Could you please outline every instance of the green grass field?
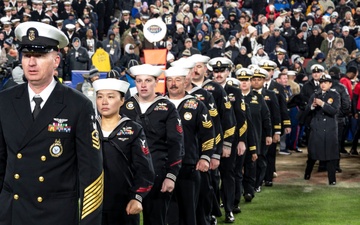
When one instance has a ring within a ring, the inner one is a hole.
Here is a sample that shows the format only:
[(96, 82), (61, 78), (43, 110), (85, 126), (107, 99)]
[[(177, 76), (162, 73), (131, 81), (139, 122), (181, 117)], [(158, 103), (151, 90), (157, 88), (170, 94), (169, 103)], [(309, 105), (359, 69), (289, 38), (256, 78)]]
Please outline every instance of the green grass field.
[[(257, 194), (251, 203), (242, 202), (241, 206), (242, 212), (235, 215), (236, 218), (235, 225), (323, 225), (360, 225), (360, 190), (356, 188), (344, 188), (336, 186), (329, 186), (325, 185), (315, 186), (295, 186), (278, 184), (273, 187), (263, 187), (262, 192)], [(224, 216), (218, 219), (218, 224), (224, 224)]]

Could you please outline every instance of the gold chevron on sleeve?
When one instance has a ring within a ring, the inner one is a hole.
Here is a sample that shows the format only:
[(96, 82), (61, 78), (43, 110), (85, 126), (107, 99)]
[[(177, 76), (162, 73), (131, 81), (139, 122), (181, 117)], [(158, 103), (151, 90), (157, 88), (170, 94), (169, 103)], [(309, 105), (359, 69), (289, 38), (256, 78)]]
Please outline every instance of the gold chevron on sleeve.
[(231, 107), (231, 103), (232, 102), (228, 101), (224, 103), (226, 109), (230, 109)]
[(214, 145), (214, 138), (213, 138), (209, 139), (210, 140), (204, 142), (203, 144), (202, 142), (202, 151), (205, 151), (213, 149)]
[(211, 109), (210, 108), (209, 113), (211, 117), (216, 117), (218, 114), (218, 112), (216, 108), (215, 109)]
[(248, 128), (247, 123), (247, 121), (245, 121), (245, 122), (241, 128), (239, 129), (239, 133), (240, 137), (243, 136), (246, 131), (247, 131), (247, 126)]
[(216, 136), (215, 140), (215, 144), (217, 144), (221, 141), (221, 137), (220, 133)]
[(233, 127), (225, 131), (224, 135), (224, 139), (230, 136), (234, 135), (235, 131), (235, 126), (233, 126)]
[(289, 120), (284, 120), (283, 123), (285, 125), (291, 125), (291, 121)]
[(82, 219), (89, 215), (101, 206), (103, 199), (103, 184), (104, 184), (103, 180), (104, 172), (102, 172), (100, 176), (91, 184), (85, 189), (83, 203), (81, 220)]
[(206, 122), (202, 121), (202, 123), (203, 127), (206, 128), (211, 128), (212, 126), (212, 121), (211, 120), (209, 121), (204, 121)]

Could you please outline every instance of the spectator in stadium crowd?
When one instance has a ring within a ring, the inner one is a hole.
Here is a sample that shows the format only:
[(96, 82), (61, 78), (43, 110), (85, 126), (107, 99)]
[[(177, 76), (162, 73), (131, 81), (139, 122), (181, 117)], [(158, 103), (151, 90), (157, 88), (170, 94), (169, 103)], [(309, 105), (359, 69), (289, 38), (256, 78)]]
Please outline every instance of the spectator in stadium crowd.
[(348, 26), (344, 26), (343, 28), (342, 26), (342, 35), (340, 36), (344, 41), (344, 47), (347, 49), (349, 53), (357, 49), (356, 43), (354, 38), (350, 33), (349, 34), (350, 30)]
[(104, 47), (104, 49), (110, 56), (113, 63), (117, 62), (121, 57), (121, 48), (120, 43), (115, 40), (115, 33), (111, 30), (108, 31), (108, 35), (107, 37), (102, 43)]
[(312, 28), (312, 35), (309, 36), (306, 40), (308, 44), (309, 48), (309, 56), (315, 55), (314, 54), (314, 52), (316, 48), (318, 48), (320, 49), (322, 41), (325, 39), (322, 37), (320, 32), (321, 32), (320, 28), (317, 25)]
[(79, 38), (75, 37), (73, 40), (71, 49), (67, 55), (66, 62), (67, 67), (65, 75), (65, 80), (71, 80), (72, 76), (72, 71), (75, 70), (89, 70), (91, 64), (89, 56), (86, 48), (82, 47), (81, 46), (81, 42)]
[(306, 58), (308, 55), (309, 50), (307, 40), (304, 39), (304, 32), (300, 29), (298, 29), (296, 35), (290, 40), (289, 45), (289, 52), (291, 52), (291, 54), (296, 54), (302, 57)]
[(138, 32), (137, 28), (133, 27), (130, 32), (126, 35), (124, 39), (123, 44), (125, 47), (128, 44), (132, 44), (134, 47), (134, 52), (136, 55), (140, 55), (140, 51), (142, 50), (142, 43), (139, 36), (138, 37), (139, 32)]
[(241, 68), (246, 68), (251, 64), (251, 60), (248, 55), (247, 52), (247, 50), (245, 46), (241, 46), (239, 52), (240, 50), (240, 54), (235, 58), (234, 63), (235, 65), (239, 65), (239, 64), (243, 67)]
[(325, 61), (327, 68), (331, 68), (336, 63), (338, 56), (340, 57), (342, 58), (340, 59), (346, 63), (350, 61), (350, 58), (348, 50), (344, 47), (344, 40), (341, 38), (335, 38), (334, 44), (333, 44), (332, 48), (330, 48)]
[(200, 31), (197, 32), (196, 37), (194, 41), (194, 46), (200, 51), (202, 55), (206, 55), (208, 51), (210, 48), (210, 43), (209, 36), (205, 36), (204, 32), (200, 30)]
[(253, 55), (251, 59), (251, 64), (253, 64), (258, 65), (260, 61), (265, 60), (269, 60), (269, 58), (267, 54), (264, 50), (264, 49), (263, 45), (259, 44), (255, 47), (255, 48), (253, 52)]
[(82, 46), (87, 49), (90, 58), (91, 58), (95, 51), (96, 43), (98, 42), (97, 38), (95, 38), (93, 34), (93, 30), (92, 29), (88, 29), (86, 32), (86, 37), (81, 40)]
[(333, 30), (329, 30), (328, 32), (327, 30), (327, 37), (323, 40), (321, 44), (320, 49), (325, 55), (327, 58), (329, 50), (334, 46), (335, 36), (334, 37), (334, 32)]
[(325, 55), (318, 49), (316, 49), (313, 57), (310, 61), (308, 61), (306, 68), (306, 72), (309, 74), (311, 74), (311, 67), (315, 64), (319, 64), (323, 66), (326, 71), (327, 69), (327, 67), (325, 61)]
[(280, 32), (280, 28), (275, 27), (274, 29), (274, 33), (268, 38), (266, 43), (265, 44), (265, 50), (267, 54), (269, 54), (275, 50), (276, 45), (280, 42), (282, 42), (282, 47), (283, 49), (287, 49), (287, 43), (285, 38), (281, 36)]
[(124, 49), (125, 53), (124, 54), (119, 61), (116, 62), (116, 66), (121, 67), (128, 68), (132, 67), (129, 65), (136, 64), (136, 65), (140, 64), (140, 57), (134, 53), (134, 46), (131, 44), (127, 44)]

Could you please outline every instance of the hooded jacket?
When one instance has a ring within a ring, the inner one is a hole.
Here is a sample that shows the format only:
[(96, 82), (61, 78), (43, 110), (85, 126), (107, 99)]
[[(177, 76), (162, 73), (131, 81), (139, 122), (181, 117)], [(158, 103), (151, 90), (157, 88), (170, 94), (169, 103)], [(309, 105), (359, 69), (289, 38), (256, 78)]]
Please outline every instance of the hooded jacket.
[[(115, 63), (116, 62), (121, 59), (121, 48), (120, 43), (115, 40), (115, 33), (111, 30), (110, 29), (107, 35), (107, 39), (105, 39), (102, 43), (104, 47), (104, 50), (110, 55), (111, 61)], [(114, 35), (114, 39), (110, 39), (111, 34), (112, 35)]]
[[(90, 68), (90, 59), (86, 48), (82, 47), (81, 46), (81, 42), (79, 38), (75, 36), (72, 43), (73, 47), (69, 52), (66, 57), (66, 61), (65, 74), (66, 78), (71, 78), (72, 71), (75, 70), (89, 70)], [(77, 40), (79, 43), (78, 47), (75, 47), (74, 44)]]

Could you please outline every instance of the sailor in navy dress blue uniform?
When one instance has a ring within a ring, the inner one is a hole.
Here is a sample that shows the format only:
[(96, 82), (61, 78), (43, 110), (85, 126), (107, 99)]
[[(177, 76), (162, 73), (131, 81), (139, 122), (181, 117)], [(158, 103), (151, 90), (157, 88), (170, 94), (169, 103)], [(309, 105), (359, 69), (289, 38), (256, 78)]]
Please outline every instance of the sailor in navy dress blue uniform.
[[(254, 68), (253, 71), (254, 73), (251, 82), (253, 90), (257, 92), (262, 95), (269, 109), (271, 118), (272, 132), (272, 138), (273, 138), (272, 142), (276, 144), (279, 141), (281, 132), (281, 117), (279, 103), (275, 92), (271, 90), (263, 88), (264, 80), (268, 78), (268, 73), (265, 69), (259, 68)], [(258, 152), (258, 158), (256, 162), (256, 173), (255, 192), (261, 192), (261, 187), (266, 174), (267, 166), (267, 154), (269, 145), (267, 145), (264, 139), (261, 142), (261, 147)], [(263, 136), (266, 134), (264, 132)]]
[(131, 119), (139, 123), (143, 126), (151, 155), (155, 172), (155, 179), (153, 188), (143, 201), (143, 211), (144, 225), (165, 225), (167, 211), (175, 184), (177, 176), (181, 167), (182, 159), (184, 154), (183, 131), (181, 120), (174, 104), (167, 99), (160, 95), (155, 93), (155, 87), (157, 82), (157, 78), (162, 72), (161, 68), (146, 64), (131, 67), (129, 71), (135, 78), (136, 86), (138, 93), (127, 100), (121, 108), (121, 111)]
[(306, 115), (310, 117), (310, 128), (311, 130), (308, 145), (308, 159), (304, 177), (306, 180), (310, 179), (311, 173), (317, 159), (318, 160), (324, 161), (328, 174), (328, 180), (330, 185), (336, 185), (336, 165), (339, 158), (338, 147), (338, 133), (336, 116), (340, 108), (340, 94), (330, 89), (332, 84), (331, 75), (325, 74), (320, 77), (320, 89), (322, 90), (315, 93), (311, 96), (305, 111)]
[(209, 170), (211, 157), (215, 149), (215, 132), (212, 120), (208, 110), (205, 105), (194, 97), (186, 93), (185, 88), (187, 82), (185, 77), (189, 74), (189, 69), (178, 67), (171, 67), (165, 71), (167, 91), (166, 97), (175, 105), (179, 113), (184, 133), (185, 154), (182, 161), (182, 165), (177, 180), (175, 190), (176, 195), (174, 196), (178, 206), (179, 224), (197, 224), (197, 215), (196, 210), (199, 197), (201, 177), (199, 173), (205, 173)]
[[(217, 144), (221, 141), (222, 133), (221, 121), (213, 95), (208, 91), (198, 86), (191, 82), (191, 77), (192, 71), (196, 64), (195, 61), (188, 58), (181, 58), (171, 63), (171, 66), (179, 66), (188, 68), (190, 71), (186, 78), (187, 82), (185, 83), (186, 87), (185, 87), (188, 94), (194, 96), (198, 100), (203, 102), (209, 111), (215, 130), (215, 150), (212, 155), (210, 161), (218, 161), (222, 151), (221, 145)], [(212, 204), (214, 196), (214, 189), (210, 182), (211, 182), (209, 170), (207, 173), (200, 173), (201, 177), (201, 185), (196, 215), (198, 225), (209, 224), (211, 220), (215, 221), (215, 217), (211, 217)]]
[[(221, 195), (223, 200), (225, 212), (225, 222), (234, 222), (235, 219), (232, 212), (234, 207), (235, 195), (235, 173), (234, 169), (237, 156), (244, 154), (246, 147), (247, 121), (245, 111), (240, 108), (241, 104), (245, 104), (242, 100), (242, 98), (240, 90), (232, 86), (227, 84), (227, 80), (230, 76), (233, 65), (232, 61), (230, 59), (223, 57), (217, 57), (212, 59), (208, 62), (208, 66), (213, 72), (215, 82), (223, 87), (232, 105), (233, 110), (236, 117), (236, 126), (234, 138), (231, 147), (231, 153), (230, 157), (222, 158), (219, 169), (220, 169), (221, 179), (222, 183), (221, 188), (222, 190)], [(244, 110), (245, 105), (243, 105)]]
[(22, 65), (27, 82), (1, 92), (0, 97), (0, 186), (0, 225), (18, 225), (22, 224), (31, 225), (45, 224), (62, 225), (92, 225), (101, 223), (101, 216), (103, 193), (103, 172), (100, 142), (95, 120), (95, 114), (91, 102), (79, 92), (61, 84), (54, 76), (54, 71), (58, 66), (61, 60), (57, 53), (59, 49), (65, 47), (69, 41), (63, 33), (52, 26), (38, 22), (23, 22), (15, 30), (15, 34), (20, 43), (20, 50), (22, 54)]
[[(191, 79), (194, 84), (206, 90), (212, 94), (214, 98), (220, 118), (222, 131), (221, 137), (217, 136), (215, 141), (216, 145), (216, 150), (212, 157), (210, 165), (211, 169), (211, 176), (212, 184), (216, 198), (214, 200), (212, 206), (212, 215), (221, 216), (220, 205), (220, 192), (219, 188), (220, 182), (220, 174), (218, 169), (217, 169), (220, 164), (220, 157), (230, 157), (231, 153), (231, 148), (234, 138), (235, 131), (236, 127), (236, 120), (233, 108), (223, 87), (217, 83), (210, 79), (205, 76), (207, 71), (207, 64), (210, 59), (208, 56), (204, 56), (199, 54), (195, 54), (188, 58), (190, 60), (196, 63), (196, 64), (191, 74)], [(207, 204), (207, 205), (211, 207), (211, 204)]]
[(262, 95), (257, 92), (252, 90), (250, 81), (253, 76), (254, 72), (248, 69), (243, 68), (236, 71), (237, 80), (240, 80), (240, 88), (242, 92), (243, 97), (245, 101), (249, 106), (258, 142), (256, 148), (258, 152), (254, 153), (248, 151), (245, 156), (244, 167), (244, 177), (243, 181), (244, 193), (244, 197), (247, 202), (250, 202), (254, 196), (256, 175), (256, 165), (257, 155), (260, 148), (261, 148), (262, 142), (269, 146), (272, 142), (272, 130), (271, 123), (270, 112), (264, 99)]
[(124, 102), (124, 97), (130, 83), (112, 78), (96, 80), (93, 85), (96, 96), (97, 109), (100, 114), (97, 119), (97, 125), (100, 132), (100, 138), (102, 145), (102, 151), (104, 162), (104, 200), (102, 218), (102, 225), (113, 225), (117, 224), (126, 225), (140, 225), (140, 213), (142, 209), (142, 201), (152, 188), (154, 177), (155, 176), (151, 157), (143, 128), (137, 123), (120, 113), (120, 107)]

